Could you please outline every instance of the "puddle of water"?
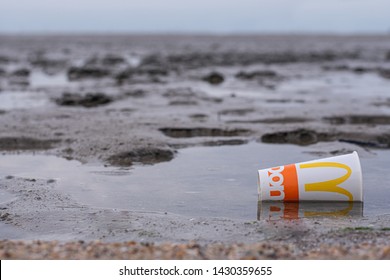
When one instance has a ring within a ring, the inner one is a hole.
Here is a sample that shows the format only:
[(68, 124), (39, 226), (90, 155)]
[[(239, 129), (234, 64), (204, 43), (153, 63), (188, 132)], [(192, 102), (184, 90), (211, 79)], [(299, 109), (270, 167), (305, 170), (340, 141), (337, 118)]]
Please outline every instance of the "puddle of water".
[(131, 54), (127, 56), (126, 55), (126, 59), (130, 66), (133, 67), (137, 67), (141, 64), (142, 60), (142, 59), (139, 55)]
[(326, 73), (319, 77), (299, 79), (294, 79), (287, 82), (283, 83), (278, 87), (278, 91), (287, 96), (299, 92), (305, 92), (314, 93), (318, 96), (328, 96), (330, 95), (338, 98), (343, 97), (347, 98), (356, 97), (363, 99), (369, 99), (373, 96), (387, 96), (389, 82), (375, 74), (371, 73), (363, 75), (359, 75), (351, 73), (338, 73), (337, 75), (330, 73)]
[(8, 192), (5, 191), (0, 189), (0, 208), (2, 208), (2, 205), (5, 204), (6, 204), (16, 199), (17, 197)]
[(234, 86), (218, 86), (206, 84), (200, 84), (196, 87), (202, 91), (207, 93), (214, 97), (218, 97), (221, 98), (230, 96), (235, 95), (241, 97), (253, 98), (266, 97), (270, 95), (270, 93), (271, 93), (273, 97), (276, 93), (266, 88), (256, 88), (246, 87), (246, 88)]
[[(256, 171), (263, 168), (296, 162), (311, 160), (314, 156), (303, 153), (306, 148), (289, 145), (281, 145), (257, 143), (250, 143), (245, 145), (235, 146), (209, 147), (200, 147), (181, 149), (174, 160), (150, 166), (138, 166), (130, 170), (120, 170), (115, 168), (87, 165), (83, 165), (76, 161), (70, 161), (52, 156), (28, 155), (2, 155), (0, 163), (0, 176), (10, 175), (29, 178), (57, 179), (59, 189), (81, 203), (94, 207), (113, 208), (141, 211), (149, 211), (170, 212), (183, 215), (210, 217), (224, 217), (255, 220), (258, 214), (257, 187), (257, 176)], [(365, 193), (364, 210), (364, 215), (373, 215), (390, 213), (390, 191), (389, 176), (387, 171), (390, 159), (390, 151), (378, 151), (376, 156), (361, 159), (362, 163)], [(326, 207), (321, 206), (322, 212)], [(339, 210), (344, 210), (343, 205)]]
[(0, 93), (0, 109), (8, 110), (17, 109), (26, 109), (44, 107), (50, 105), (50, 102), (45, 93), (41, 92), (17, 91), (4, 91)]
[[(368, 73), (361, 75), (347, 72), (333, 73), (320, 71), (316, 68), (305, 72), (305, 76), (300, 78), (289, 78), (276, 84), (276, 88), (273, 90), (260, 85), (256, 85), (255, 80), (248, 83), (237, 83), (236, 79), (228, 79), (219, 85), (213, 85), (203, 82), (189, 83), (188, 81), (178, 82), (171, 83), (179, 87), (194, 87), (215, 97), (227, 97), (233, 94), (239, 97), (255, 98), (292, 99), (306, 97), (301, 93), (310, 93), (310, 100), (313, 100), (330, 97), (344, 100), (345, 99), (349, 100), (355, 97), (365, 101), (371, 101), (373, 96), (378, 97), (388, 97), (389, 80), (382, 78), (375, 73)], [(289, 106), (300, 106), (301, 104), (288, 103)], [(290, 71), (302, 71), (302, 69), (292, 69)]]
[(31, 83), (30, 85), (35, 88), (38, 87), (50, 87), (67, 86), (69, 83), (68, 79), (65, 73), (63, 73), (52, 75), (48, 75), (42, 72), (34, 71), (31, 75)]
[(15, 227), (15, 226), (10, 225), (3, 222), (1, 222), (0, 225), (0, 236), (2, 240), (11, 239), (11, 240), (20, 239), (24, 239), (28, 238), (28, 235)]

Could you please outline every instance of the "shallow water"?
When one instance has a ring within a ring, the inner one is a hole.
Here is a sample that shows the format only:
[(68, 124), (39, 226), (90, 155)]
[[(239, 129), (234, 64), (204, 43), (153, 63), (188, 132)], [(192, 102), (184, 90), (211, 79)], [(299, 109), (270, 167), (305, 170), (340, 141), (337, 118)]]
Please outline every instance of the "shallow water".
[(45, 107), (50, 105), (51, 103), (46, 94), (42, 92), (26, 91), (2, 91), (0, 94), (0, 109), (8, 110), (17, 109), (27, 109)]
[(31, 82), (30, 86), (34, 88), (41, 87), (59, 87), (68, 86), (69, 82), (65, 73), (61, 73), (53, 75), (48, 75), (44, 73), (37, 71), (36, 71), (32, 73), (31, 78)]
[(3, 205), (12, 201), (17, 198), (17, 197), (6, 191), (2, 190), (0, 190), (0, 208), (2, 208), (2, 204)]
[[(84, 165), (77, 161), (50, 156), (36, 155), (2, 155), (0, 163), (0, 176), (4, 178), (8, 175), (39, 179), (56, 179), (59, 190), (69, 195), (79, 202), (94, 207), (125, 209), (137, 211), (149, 211), (168, 212), (195, 217), (224, 217), (251, 220), (256, 219), (258, 214), (257, 173), (258, 169), (314, 159), (316, 157), (305, 152), (307, 148), (290, 145), (281, 145), (257, 143), (250, 143), (245, 145), (214, 147), (198, 147), (181, 149), (174, 160), (150, 166), (137, 166), (128, 170), (92, 165)], [(361, 158), (364, 182), (364, 216), (390, 213), (390, 188), (388, 170), (390, 150), (376, 151), (376, 155)], [(362, 204), (354, 206), (353, 213), (361, 213)]]

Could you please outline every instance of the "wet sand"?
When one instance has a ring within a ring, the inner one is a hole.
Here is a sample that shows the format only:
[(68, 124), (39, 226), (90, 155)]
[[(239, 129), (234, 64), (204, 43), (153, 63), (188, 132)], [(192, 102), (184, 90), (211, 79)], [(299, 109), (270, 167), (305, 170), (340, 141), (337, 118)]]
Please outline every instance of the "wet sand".
[[(245, 144), (254, 142), (274, 144), (275, 158), (284, 158), (277, 144), (292, 144), (299, 148), (303, 156), (324, 157), (357, 150), (363, 159), (376, 158), (390, 148), (389, 58), (390, 40), (389, 36), (282, 36), (234, 37), (146, 36), (28, 37), (0, 36), (0, 149), (3, 155), (48, 155), (131, 172), (144, 165), (172, 164), (185, 147), (216, 147)], [(380, 208), (369, 215), (274, 221), (234, 217), (228, 214), (183, 214), (180, 210), (168, 211), (91, 206), (80, 201), (79, 197), (62, 191), (57, 178), (30, 177), (14, 173), (0, 177), (0, 188), (5, 198), (0, 201), (1, 239), (22, 241), (1, 241), (0, 258), (294, 258), (388, 258), (390, 216), (386, 209)], [(381, 185), (388, 177), (378, 165), (378, 176), (384, 176)], [(3, 159), (0, 165), (8, 166)], [(258, 187), (253, 186), (255, 196)]]

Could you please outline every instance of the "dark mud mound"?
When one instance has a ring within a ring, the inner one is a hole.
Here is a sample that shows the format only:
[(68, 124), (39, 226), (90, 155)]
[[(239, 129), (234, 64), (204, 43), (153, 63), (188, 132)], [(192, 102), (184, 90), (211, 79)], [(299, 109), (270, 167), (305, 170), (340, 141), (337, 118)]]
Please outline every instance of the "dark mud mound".
[(158, 67), (148, 66), (143, 66), (145, 67), (141, 67), (133, 68), (131, 67), (124, 70), (120, 72), (115, 77), (119, 80), (128, 79), (134, 76), (140, 75), (159, 76), (167, 76), (169, 73), (167, 69)]
[(379, 134), (351, 133), (339, 132), (335, 133), (317, 132), (312, 130), (302, 129), (299, 129), (291, 131), (286, 131), (271, 133), (264, 134), (261, 139), (262, 142), (267, 143), (287, 144), (291, 144), (302, 145), (302, 146), (314, 144), (320, 142), (334, 141), (338, 141), (352, 144), (364, 147), (371, 148), (386, 149), (390, 148), (390, 134)]
[(29, 77), (29, 76), (31, 72), (30, 70), (25, 68), (21, 68), (16, 70), (11, 73), (11, 76), (18, 77)]
[(249, 72), (243, 71), (238, 72), (235, 76), (236, 78), (244, 80), (252, 80), (272, 78), (277, 78), (278, 76), (279, 75), (275, 72), (270, 70), (259, 70), (257, 71), (253, 71)]
[(381, 77), (386, 79), (390, 79), (390, 69), (379, 67), (372, 67), (358, 66), (340, 65), (336, 65), (334, 66), (323, 66), (322, 69), (326, 71), (349, 71), (356, 74), (376, 73)]
[(306, 101), (302, 99), (268, 99), (264, 101), (267, 103), (282, 103), (280, 104), (287, 103), (305, 103)]
[(98, 79), (106, 77), (110, 75), (110, 73), (108, 70), (96, 67), (70, 67), (67, 73), (68, 78), (71, 82), (73, 80), (90, 79)]
[(377, 142), (379, 147), (382, 148), (390, 148), (390, 135), (388, 132), (387, 134), (383, 134), (376, 137), (376, 142)]
[(326, 65), (321, 68), (326, 71), (349, 71), (356, 74), (363, 74), (367, 73), (374, 72), (378, 71), (378, 68), (368, 67), (362, 66), (358, 66), (340, 65), (333, 65), (335, 66)]
[(43, 70), (46, 74), (53, 74), (61, 72), (68, 66), (68, 61), (65, 59), (55, 58), (51, 58), (40, 55), (29, 57), (28, 61), (32, 67)]
[(134, 90), (129, 90), (123, 93), (124, 96), (134, 98), (142, 98), (146, 96), (146, 91), (142, 89), (132, 89)]
[(256, 124), (256, 123), (275, 124), (281, 124), (298, 123), (302, 123), (311, 121), (311, 119), (296, 117), (287, 117), (285, 118), (269, 118), (265, 119), (245, 120), (235, 120), (227, 121), (227, 123), (251, 123)]
[(8, 64), (12, 62), (17, 62), (17, 59), (10, 57), (9, 57), (5, 55), (0, 55), (0, 64)]
[(310, 63), (314, 63), (332, 61), (342, 58), (349, 59), (355, 59), (359, 57), (358, 52), (336, 52), (328, 50), (330, 51), (314, 52), (306, 52), (302, 53), (296, 52), (251, 52), (202, 52), (182, 53), (165, 56), (154, 54), (148, 56), (143, 59), (142, 65), (151, 65), (164, 66), (173, 69), (197, 68), (213, 66), (229, 66), (240, 65), (244, 66), (262, 63), (265, 64), (278, 64), (304, 62)]
[(228, 145), (229, 146), (236, 145), (240, 145), (247, 144), (248, 142), (248, 140), (238, 139), (227, 139), (229, 140), (225, 140), (207, 141), (202, 143), (203, 146), (208, 146), (212, 147), (217, 146), (224, 146)]
[(119, 153), (111, 156), (106, 160), (112, 165), (125, 167), (133, 165), (135, 163), (149, 164), (153, 164), (172, 160), (174, 156), (174, 152), (168, 149), (154, 148), (142, 148), (131, 151)]
[(137, 68), (130, 67), (117, 73), (114, 77), (118, 84), (123, 84), (124, 82), (131, 83), (161, 83), (160, 77), (169, 75), (169, 71), (165, 68), (157, 66), (144, 66), (140, 67), (135, 67)]
[(389, 79), (390, 79), (390, 69), (380, 69), (379, 71), (378, 69), (378, 73), (382, 78)]
[(52, 139), (47, 139), (45, 140), (26, 137), (3, 137), (1, 138), (0, 139), (0, 150), (6, 151), (27, 150), (45, 150), (53, 148), (53, 145), (59, 142), (60, 142), (60, 140)]
[(68, 93), (64, 93), (61, 97), (55, 100), (56, 104), (62, 106), (80, 106), (88, 108), (95, 107), (108, 104), (112, 102), (112, 98), (102, 93), (89, 93), (84, 96), (78, 94)]
[(176, 106), (194, 106), (199, 104), (198, 101), (199, 101), (207, 97), (205, 97), (203, 92), (197, 92), (190, 88), (171, 88), (173, 89), (169, 89), (162, 94), (165, 98), (169, 99), (169, 105)]
[(201, 92), (197, 92), (192, 89), (193, 88), (185, 87), (180, 87), (178, 88), (171, 88), (167, 90), (162, 94), (163, 96), (168, 98), (181, 97), (195, 97), (201, 94), (199, 93)]
[(199, 104), (196, 100), (174, 100), (169, 102), (169, 106), (195, 106)]
[(299, 130), (281, 132), (271, 133), (264, 134), (260, 140), (265, 143), (270, 143), (287, 144), (285, 143), (300, 145), (307, 145), (314, 144), (321, 141), (330, 141), (335, 140), (333, 135), (328, 134), (324, 133), (319, 133), (315, 131), (311, 130), (301, 129), (297, 129)]
[(229, 109), (223, 110), (218, 113), (221, 115), (229, 115), (242, 116), (246, 115), (255, 111), (253, 108), (240, 108), (236, 109)]
[(269, 70), (259, 70), (257, 71), (249, 71), (251, 72), (241, 71), (239, 72), (234, 76), (238, 79), (245, 81), (252, 81), (256, 82), (260, 85), (261, 85), (270, 89), (274, 89), (277, 85), (277, 83), (282, 82), (284, 78), (276, 73), (276, 72)]
[(190, 118), (195, 121), (199, 121), (201, 122), (205, 121), (210, 117), (206, 114), (200, 113), (197, 113), (189, 115), (189, 119)]
[(390, 134), (386, 133), (385, 134), (373, 135), (366, 135), (363, 133), (359, 134), (351, 135), (341, 135), (338, 140), (341, 142), (344, 142), (353, 144), (369, 148), (386, 149), (390, 148)]
[(244, 136), (250, 134), (251, 130), (242, 129), (238, 129), (226, 130), (218, 128), (161, 128), (160, 131), (169, 137), (176, 138), (181, 138), (204, 137), (227, 137)]
[(382, 115), (350, 115), (348, 116), (338, 116), (328, 117), (324, 118), (325, 121), (335, 125), (347, 124), (358, 125), (366, 124), (367, 125), (390, 125), (390, 116)]
[(371, 104), (378, 107), (390, 107), (390, 98), (386, 98), (388, 99), (384, 99), (371, 103)]
[(92, 66), (93, 65), (100, 65), (109, 67), (112, 66), (116, 66), (127, 63), (126, 59), (121, 56), (113, 54), (108, 54), (102, 57), (97, 57), (95, 56), (91, 58), (87, 61), (86, 65)]
[(29, 85), (29, 79), (31, 72), (29, 69), (25, 68), (21, 68), (16, 70), (15, 70), (10, 73), (9, 74), (9, 81), (8, 81), (10, 85), (27, 86)]

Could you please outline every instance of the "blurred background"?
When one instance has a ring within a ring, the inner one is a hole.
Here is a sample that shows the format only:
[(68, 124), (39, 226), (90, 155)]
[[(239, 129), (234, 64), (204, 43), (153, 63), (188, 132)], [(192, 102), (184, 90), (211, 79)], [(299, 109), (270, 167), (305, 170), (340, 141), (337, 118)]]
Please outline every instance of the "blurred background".
[(0, 11), (0, 33), (54, 33), (61, 32), (72, 33), (89, 32), (173, 33), (288, 33), (292, 32), (297, 33), (388, 33), (390, 29), (390, 1), (386, 0), (242, 0), (238, 1), (210, 0), (185, 1), (177, 0), (158, 1), (154, 0), (70, 0), (66, 1), (44, 0), (1, 0)]

